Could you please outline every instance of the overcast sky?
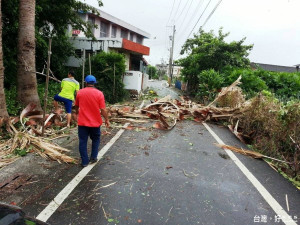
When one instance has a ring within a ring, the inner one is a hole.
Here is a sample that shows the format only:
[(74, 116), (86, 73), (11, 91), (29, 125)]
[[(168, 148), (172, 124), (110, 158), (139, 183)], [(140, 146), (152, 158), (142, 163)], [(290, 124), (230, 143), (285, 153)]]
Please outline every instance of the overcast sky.
[[(246, 37), (245, 44), (255, 44), (249, 58), (253, 62), (289, 66), (300, 64), (300, 0), (223, 0), (212, 15), (203, 28), (206, 31), (214, 30), (216, 34), (220, 27), (223, 27), (224, 32), (229, 32), (230, 34), (226, 41), (238, 41)], [(100, 9), (141, 29), (151, 34), (151, 39), (145, 40), (144, 45), (150, 47), (150, 56), (145, 57), (148, 62), (153, 65), (160, 63), (162, 59), (168, 63), (170, 44), (169, 37), (172, 33), (172, 26), (175, 25), (176, 29), (175, 38), (174, 59), (178, 59), (181, 47), (195, 26), (193, 33), (197, 32), (211, 13), (220, 0), (103, 0), (104, 5)], [(80, 0), (97, 8), (97, 0)]]

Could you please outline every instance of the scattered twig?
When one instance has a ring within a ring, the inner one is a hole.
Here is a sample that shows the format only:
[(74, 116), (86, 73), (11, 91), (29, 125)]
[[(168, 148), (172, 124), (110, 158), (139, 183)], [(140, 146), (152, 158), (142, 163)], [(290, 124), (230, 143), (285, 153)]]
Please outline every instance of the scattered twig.
[(103, 186), (100, 187), (94, 190), (96, 191), (103, 188), (106, 188), (115, 184), (116, 183), (118, 182), (113, 182), (113, 183)]
[(104, 214), (104, 216), (107, 220), (108, 218), (103, 206), (102, 205), (102, 209)]
[(286, 203), (288, 212), (289, 212), (289, 208), (288, 195), (286, 194), (285, 198), (286, 196)]
[(185, 176), (193, 179), (195, 177), (193, 176), (192, 176), (186, 173), (186, 172), (183, 168), (183, 172)]

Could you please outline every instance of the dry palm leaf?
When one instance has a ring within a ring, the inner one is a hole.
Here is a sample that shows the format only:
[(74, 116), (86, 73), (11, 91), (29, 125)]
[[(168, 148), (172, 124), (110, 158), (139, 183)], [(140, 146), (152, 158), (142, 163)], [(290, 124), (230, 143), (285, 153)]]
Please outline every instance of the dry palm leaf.
[(119, 122), (121, 123), (126, 122), (141, 123), (146, 123), (150, 121), (146, 120), (139, 120), (135, 119), (123, 118), (111, 118), (110, 121), (113, 122)]
[(217, 98), (215, 98), (213, 102), (212, 102), (207, 106), (210, 106), (216, 102), (218, 101), (218, 99), (225, 95), (230, 91), (234, 88), (233, 87), (237, 86), (238, 85), (242, 83), (240, 81), (242, 77), (240, 75), (237, 80), (229, 86), (225, 88), (218, 94)]
[(43, 157), (58, 161), (58, 162), (62, 162), (69, 163), (75, 162), (77, 161), (73, 158), (64, 154), (65, 153), (71, 151), (67, 149), (48, 142), (46, 142), (46, 140), (42, 138), (32, 136), (26, 133), (23, 133), (19, 132), (15, 134), (14, 138), (8, 140), (0, 145), (0, 149), (1, 155), (0, 163), (6, 162), (5, 161), (5, 157), (1, 156), (4, 155), (12, 154), (17, 149), (28, 149), (32, 148), (35, 152), (39, 154)]
[(28, 113), (33, 111), (36, 107), (36, 104), (32, 103), (31, 103), (27, 105), (22, 111), (20, 115), (20, 121), (23, 126), (24, 128), (25, 126), (23, 122), (23, 119)]
[(248, 150), (246, 150), (232, 146), (219, 144), (214, 144), (217, 146), (221, 148), (230, 150), (247, 156), (251, 156), (253, 158), (260, 159), (258, 158), (263, 158), (264, 156), (263, 154), (256, 152)]
[(246, 150), (232, 146), (220, 144), (214, 144), (217, 146), (221, 148), (233, 151), (244, 155), (249, 156), (253, 158), (258, 159), (266, 158), (277, 161), (289, 164), (291, 164), (291, 163), (281, 160), (277, 159), (272, 157), (266, 156), (260, 153), (248, 150)]
[(134, 118), (138, 118), (149, 119), (149, 117), (147, 116), (136, 113), (125, 113), (121, 116), (125, 117)]
[(241, 133), (239, 131), (238, 133), (238, 128), (239, 120), (238, 120), (234, 128), (233, 129), (233, 125), (228, 125), (228, 127), (233, 134), (243, 143), (245, 143), (245, 140), (243, 138)]

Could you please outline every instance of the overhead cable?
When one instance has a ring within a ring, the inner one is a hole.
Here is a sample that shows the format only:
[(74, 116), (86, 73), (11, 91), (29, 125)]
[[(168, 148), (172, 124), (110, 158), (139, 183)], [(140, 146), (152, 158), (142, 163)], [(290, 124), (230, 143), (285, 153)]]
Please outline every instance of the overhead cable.
[[(181, 16), (187, 5), (190, 0), (187, 0), (186, 3), (183, 8), (181, 12), (177, 18), (179, 19)], [(193, 1), (194, 0), (192, 0), (192, 1)]]
[(195, 25), (189, 34), (187, 38), (187, 40), (197, 25), (200, 20), (202, 16), (205, 12), (209, 5), (211, 1), (212, 0), (210, 0), (206, 6), (204, 10), (198, 19)]
[(223, 0), (220, 0), (213, 10), (207, 18), (203, 24), (200, 28), (201, 29), (202, 29), (211, 17), (214, 13), (222, 1)]
[[(183, 0), (180, 0), (179, 4), (178, 5), (177, 9), (174, 15), (173, 20), (175, 21), (178, 10), (181, 4), (181, 1)], [(175, 22), (174, 23), (175, 25)]]
[(179, 30), (181, 28), (187, 16), (193, 1), (194, 0), (191, 0), (190, 4), (187, 11), (186, 12), (186, 13), (181, 24), (180, 23)]
[(192, 21), (195, 17), (197, 13), (201, 7), (204, 1), (205, 0), (200, 0), (197, 5), (194, 11), (194, 12), (190, 18), (190, 19), (187, 23), (184, 29), (182, 31), (181, 27), (182, 29), (182, 24), (180, 27), (179, 25), (178, 32), (179, 33), (181, 33), (177, 35), (180, 37), (182, 37), (185, 35), (182, 35), (186, 30), (189, 24), (191, 24)]
[(175, 0), (173, 0), (173, 3), (171, 11), (168, 19), (167, 24), (168, 24), (172, 14), (175, 2)]

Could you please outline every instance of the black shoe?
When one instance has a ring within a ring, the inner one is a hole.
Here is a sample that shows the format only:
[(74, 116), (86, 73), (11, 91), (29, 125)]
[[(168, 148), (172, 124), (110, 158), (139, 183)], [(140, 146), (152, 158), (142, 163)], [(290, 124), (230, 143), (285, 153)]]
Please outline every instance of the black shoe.
[(97, 158), (91, 158), (90, 161), (91, 165), (92, 164), (97, 162)]
[(88, 166), (88, 163), (87, 165), (81, 164), (79, 165), (83, 168)]

